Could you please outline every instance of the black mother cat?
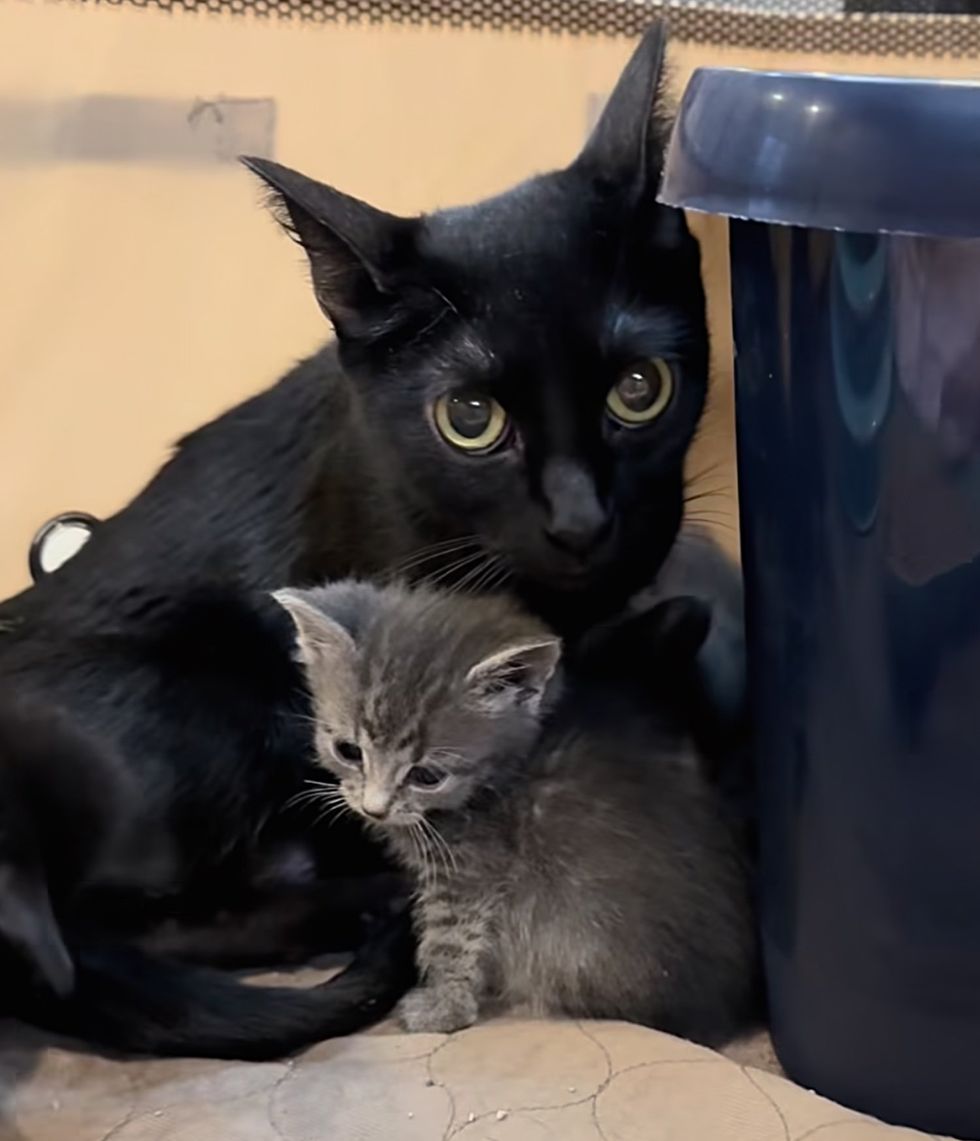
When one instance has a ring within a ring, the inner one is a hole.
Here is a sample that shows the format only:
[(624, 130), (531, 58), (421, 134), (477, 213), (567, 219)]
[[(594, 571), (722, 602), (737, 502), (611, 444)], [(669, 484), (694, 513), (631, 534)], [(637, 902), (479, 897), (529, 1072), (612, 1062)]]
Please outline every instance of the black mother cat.
[[(0, 608), (0, 679), (33, 703), (56, 703), (83, 733), (123, 757), (134, 788), (93, 879), (118, 891), (173, 900), (227, 900), (281, 866), (295, 866), (296, 844), (307, 845), (321, 875), (348, 876), (369, 866), (374, 855), (349, 831), (317, 829), (288, 803), (303, 786), (309, 748), (300, 683), (278, 642), (289, 633), (261, 595), (277, 587), (393, 571), (479, 587), (503, 582), (567, 638), (616, 610), (657, 572), (675, 537), (683, 511), (683, 462), (706, 395), (708, 354), (698, 248), (681, 214), (655, 204), (665, 127), (657, 110), (663, 52), (662, 30), (654, 27), (637, 49), (583, 153), (567, 169), (542, 176), (476, 206), (411, 220), (393, 217), (269, 161), (248, 162), (273, 190), (277, 210), (309, 254), (316, 293), (338, 338), (272, 388), (184, 439), (172, 460), (128, 507), (104, 523), (71, 563)], [(308, 999), (270, 1004), (261, 991), (202, 975), (168, 986), (164, 1007), (153, 1001), (154, 976), (148, 964), (126, 976), (121, 1015), (114, 958), (100, 949), (97, 965), (77, 949), (90, 937), (91, 919), (77, 900), (59, 919), (76, 968), (76, 1000), (43, 1001), (25, 1015), (120, 1048), (257, 1056), (279, 1052), (371, 1020), (390, 1004), (398, 963), (371, 1003), (359, 989), (346, 1010), (343, 980)], [(117, 1003), (111, 1018), (99, 1016), (102, 1001)]]

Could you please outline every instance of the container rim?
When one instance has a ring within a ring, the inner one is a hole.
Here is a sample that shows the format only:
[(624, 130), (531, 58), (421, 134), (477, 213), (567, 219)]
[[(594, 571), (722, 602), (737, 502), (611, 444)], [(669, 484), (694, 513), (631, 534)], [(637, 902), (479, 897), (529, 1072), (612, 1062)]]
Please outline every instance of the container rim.
[(967, 239), (980, 238), (980, 83), (971, 80), (734, 68), (698, 68), (686, 88), (669, 143), (659, 201), (670, 206), (737, 219), (842, 231), (923, 235)]

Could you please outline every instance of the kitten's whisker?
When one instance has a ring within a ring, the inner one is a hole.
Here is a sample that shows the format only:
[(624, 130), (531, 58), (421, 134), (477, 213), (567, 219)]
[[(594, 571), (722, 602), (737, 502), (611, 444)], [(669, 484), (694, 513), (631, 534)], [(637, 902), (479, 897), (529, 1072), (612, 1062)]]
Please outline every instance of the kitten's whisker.
[(429, 860), (429, 852), (421, 822), (425, 818), (421, 817), (410, 825), (410, 834), (412, 838), (413, 847), (417, 854), (422, 868), (421, 877), (424, 882), (430, 882), (435, 878)]
[(298, 803), (311, 804), (346, 802), (346, 799), (340, 789), (315, 789), (309, 790)]
[(438, 829), (427, 817), (423, 816), (421, 820), (423, 827), (431, 838), (434, 851), (439, 854), (443, 862), (446, 874), (449, 875), (457, 871), (457, 865), (455, 855)]
[(315, 728), (322, 722), (315, 716), (297, 711), (293, 711), (290, 716), (296, 721), (310, 726)]
[(314, 826), (324, 822), (329, 823), (339, 818), (351, 810), (345, 799), (338, 801), (332, 801), (328, 802), (319, 814), (314, 818)]
[(303, 803), (303, 807), (322, 811), (328, 808), (331, 808), (338, 804), (344, 803), (341, 798), (337, 798), (320, 796), (313, 797)]
[(303, 783), (311, 786), (296, 793), (286, 801), (285, 808), (311, 800), (319, 799), (325, 796), (339, 793), (337, 786), (328, 782), (307, 780)]

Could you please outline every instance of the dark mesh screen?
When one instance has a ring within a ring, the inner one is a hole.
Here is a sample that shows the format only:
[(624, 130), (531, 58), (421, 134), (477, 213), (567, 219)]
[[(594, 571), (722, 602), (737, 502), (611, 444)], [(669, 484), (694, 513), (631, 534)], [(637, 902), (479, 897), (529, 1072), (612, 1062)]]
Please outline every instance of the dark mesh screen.
[(323, 22), (384, 23), (559, 32), (588, 35), (637, 36), (657, 13), (668, 16), (673, 38), (690, 42), (724, 44), (776, 50), (867, 54), (969, 56), (980, 54), (980, 19), (968, 13), (980, 11), (980, 0), (689, 0), (685, 3), (655, 3), (648, 0), (81, 0), (169, 10), (179, 9), (231, 14), (251, 13), (262, 17)]

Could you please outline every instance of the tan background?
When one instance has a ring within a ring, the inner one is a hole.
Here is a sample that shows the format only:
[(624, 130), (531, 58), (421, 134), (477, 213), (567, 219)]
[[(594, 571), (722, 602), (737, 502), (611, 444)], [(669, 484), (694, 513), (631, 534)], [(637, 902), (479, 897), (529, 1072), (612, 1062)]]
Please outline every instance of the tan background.
[[(235, 166), (42, 161), (6, 155), (0, 145), (0, 524), (0, 597), (24, 585), (29, 538), (45, 517), (73, 507), (104, 515), (121, 506), (157, 468), (175, 437), (268, 383), (326, 336), (298, 255), (263, 213), (253, 181)], [(523, 34), (307, 25), (9, 1), (0, 6), (0, 41), (4, 46), (0, 103), (40, 104), (94, 94), (178, 98), (273, 98), (277, 106), (277, 158), (392, 210), (404, 212), (470, 200), (573, 157), (587, 130), (590, 99), (608, 92), (631, 47), (626, 41)], [(708, 509), (722, 520), (720, 536), (734, 545), (730, 367), (724, 227), (711, 221), (705, 246), (715, 334), (716, 398), (694, 466), (723, 497)], [(678, 87), (696, 64), (714, 63), (972, 76), (978, 72), (973, 61), (818, 59), (674, 45), (674, 69)], [(36, 130), (57, 131), (41, 116)]]

